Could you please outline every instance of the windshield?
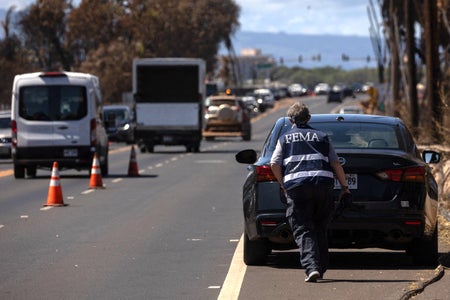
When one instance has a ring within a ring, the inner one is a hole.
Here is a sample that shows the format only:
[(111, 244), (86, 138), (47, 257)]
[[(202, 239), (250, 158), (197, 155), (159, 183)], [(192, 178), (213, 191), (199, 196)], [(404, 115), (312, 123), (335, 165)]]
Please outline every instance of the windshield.
[(357, 122), (351, 123), (336, 123), (311, 123), (310, 125), (314, 128), (323, 131), (327, 133), (334, 148), (338, 149), (341, 148), (351, 149), (370, 148), (396, 149), (400, 148), (396, 127), (390, 125), (375, 123), (361, 123)]
[(81, 120), (87, 113), (87, 108), (86, 89), (84, 86), (62, 85), (47, 85), (43, 86), (32, 86), (22, 87), (20, 91), (19, 106), (19, 115), (23, 118), (28, 120), (45, 121), (70, 120)]

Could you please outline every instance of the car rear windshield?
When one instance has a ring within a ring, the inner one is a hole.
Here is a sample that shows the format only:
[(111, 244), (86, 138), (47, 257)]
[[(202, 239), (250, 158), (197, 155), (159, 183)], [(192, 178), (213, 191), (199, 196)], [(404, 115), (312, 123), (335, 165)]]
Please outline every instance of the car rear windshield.
[(44, 121), (73, 120), (79, 120), (86, 116), (87, 112), (87, 104), (86, 89), (84, 86), (64, 85), (47, 85), (43, 86), (29, 86), (20, 88), (19, 107), (19, 116), (27, 120)]
[(400, 145), (396, 127), (391, 125), (375, 123), (355, 123), (311, 123), (310, 125), (314, 128), (321, 130), (327, 133), (334, 148), (358, 149), (365, 148), (395, 149), (399, 149)]
[(209, 103), (210, 106), (219, 106), (225, 104), (225, 105), (234, 106), (236, 105), (236, 101), (232, 99), (212, 99), (214, 100), (210, 100)]

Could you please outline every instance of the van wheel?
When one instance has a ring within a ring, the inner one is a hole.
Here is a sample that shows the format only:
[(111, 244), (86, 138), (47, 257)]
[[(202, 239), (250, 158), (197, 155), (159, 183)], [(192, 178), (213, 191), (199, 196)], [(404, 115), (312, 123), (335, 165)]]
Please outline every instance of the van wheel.
[(108, 176), (109, 172), (108, 167), (108, 157), (105, 157), (104, 163), (100, 165), (101, 173), (102, 177), (104, 177)]
[(14, 164), (14, 177), (17, 179), (23, 179), (25, 176), (25, 167), (21, 165), (18, 165)]

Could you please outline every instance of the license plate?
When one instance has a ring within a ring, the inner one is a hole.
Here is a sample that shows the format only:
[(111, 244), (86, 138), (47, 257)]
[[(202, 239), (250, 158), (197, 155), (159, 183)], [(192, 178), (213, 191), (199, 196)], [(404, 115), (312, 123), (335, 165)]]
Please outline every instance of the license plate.
[[(358, 187), (358, 178), (357, 174), (346, 174), (346, 179), (349, 189), (357, 189)], [(334, 178), (334, 189), (340, 189), (341, 187), (337, 178)]]
[(77, 157), (78, 155), (78, 150), (76, 149), (64, 149), (63, 156), (66, 157)]

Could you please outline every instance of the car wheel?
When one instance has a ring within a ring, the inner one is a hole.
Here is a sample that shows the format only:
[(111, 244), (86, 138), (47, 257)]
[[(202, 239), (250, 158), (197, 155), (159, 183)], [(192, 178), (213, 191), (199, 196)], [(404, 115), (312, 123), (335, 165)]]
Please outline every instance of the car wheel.
[(250, 241), (246, 233), (244, 233), (244, 261), (246, 265), (265, 265), (268, 254), (269, 256), (270, 251), (267, 240), (260, 240)]
[(209, 137), (205, 137), (206, 141), (213, 141), (214, 139), (214, 137), (212, 136), (207, 136)]
[(433, 266), (438, 264), (438, 231), (437, 224), (435, 230), (431, 239), (415, 239), (411, 244), (407, 250), (408, 254), (412, 255), (413, 261), (415, 265), (426, 265)]
[(14, 164), (14, 177), (17, 179), (23, 179), (25, 176), (25, 167), (21, 165), (18, 165)]

